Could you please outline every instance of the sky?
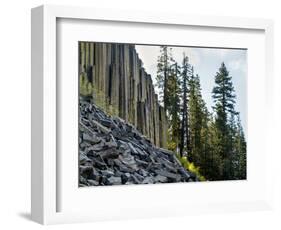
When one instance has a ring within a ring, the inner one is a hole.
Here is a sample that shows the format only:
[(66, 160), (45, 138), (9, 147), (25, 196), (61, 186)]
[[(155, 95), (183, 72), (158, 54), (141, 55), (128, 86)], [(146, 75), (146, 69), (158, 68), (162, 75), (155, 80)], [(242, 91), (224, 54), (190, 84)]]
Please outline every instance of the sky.
[[(214, 86), (215, 75), (221, 65), (222, 62), (224, 62), (232, 79), (236, 97), (236, 104), (235, 108), (240, 114), (242, 126), (247, 137), (247, 86), (247, 50), (237, 49), (215, 48), (181, 47), (172, 47), (172, 54), (175, 60), (180, 64), (182, 63), (183, 53), (189, 57), (189, 62), (194, 66), (194, 73), (199, 75), (201, 83), (202, 93), (203, 98), (207, 105), (209, 112), (213, 111), (212, 106), (214, 105), (212, 97), (212, 90)], [(157, 65), (157, 59), (160, 54), (160, 46), (142, 45), (136, 45), (136, 49), (147, 73), (151, 74), (154, 85), (156, 83)], [(154, 91), (158, 92), (157, 86)]]

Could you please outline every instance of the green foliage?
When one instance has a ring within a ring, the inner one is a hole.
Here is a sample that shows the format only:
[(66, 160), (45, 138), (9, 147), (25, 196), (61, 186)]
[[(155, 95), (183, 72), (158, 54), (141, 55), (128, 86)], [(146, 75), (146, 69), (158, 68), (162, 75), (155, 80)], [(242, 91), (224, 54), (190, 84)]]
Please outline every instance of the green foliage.
[(235, 97), (234, 88), (232, 83), (232, 79), (224, 63), (222, 63), (220, 68), (215, 77), (215, 85), (212, 92), (215, 104), (214, 108), (216, 115), (214, 125), (214, 151), (221, 159), (222, 172), (218, 179), (230, 180), (231, 179), (246, 179), (246, 143), (240, 121), (239, 116), (236, 118), (238, 114), (235, 110)]
[(206, 181), (205, 177), (202, 175), (201, 175), (200, 171), (200, 167), (196, 167), (193, 162), (189, 162), (186, 156), (182, 157), (178, 154), (176, 154), (177, 157), (181, 163), (183, 167), (189, 171), (190, 172), (196, 175), (196, 176), (199, 180), (200, 181)]
[(85, 72), (82, 72), (79, 79), (80, 93), (81, 96), (92, 96), (94, 103), (104, 111), (110, 115), (113, 116), (118, 116), (119, 114), (118, 106), (111, 102), (110, 101), (108, 97), (106, 97), (105, 93), (101, 90), (100, 90), (88, 80), (87, 75)]
[(158, 58), (156, 82), (157, 87), (160, 89), (160, 100), (163, 105), (165, 113), (167, 117), (168, 126), (167, 145), (169, 150), (176, 151), (178, 147), (179, 143), (180, 129), (180, 117), (179, 113), (180, 109), (180, 84), (179, 80), (180, 72), (180, 68), (177, 64), (172, 57), (171, 49), (166, 46), (160, 46), (160, 54)]
[(183, 58), (181, 76), (181, 82), (182, 98), (181, 123), (180, 146), (180, 155), (182, 156), (184, 155), (184, 151), (189, 152), (190, 152), (190, 133), (188, 121), (188, 109), (189, 111), (188, 104), (188, 91), (189, 93), (188, 84), (190, 78), (193, 74), (193, 68), (189, 63), (189, 58), (183, 54)]
[(119, 113), (118, 106), (114, 104), (116, 103), (110, 102), (110, 101), (108, 97), (106, 97), (105, 93), (101, 90), (98, 89), (98, 87), (93, 87), (93, 95), (92, 93), (94, 103), (110, 116), (119, 116)]
[(231, 76), (230, 76), (228, 71), (224, 63), (222, 63), (220, 68), (215, 77), (215, 85), (212, 92), (213, 94), (213, 98), (215, 103), (215, 107), (217, 110), (220, 109), (224, 116), (227, 112), (231, 113), (235, 113), (234, 108), (236, 95), (235, 94)]
[(201, 91), (199, 76), (198, 75), (194, 76), (192, 73), (190, 80), (189, 81), (189, 98), (188, 102), (189, 114), (188, 120), (189, 119), (190, 141), (190, 146), (189, 159), (197, 164), (199, 164), (202, 162), (202, 158), (201, 154), (203, 153), (203, 147), (202, 134), (201, 132), (203, 128), (203, 122), (205, 118), (206, 114), (204, 113), (205, 111), (205, 104), (202, 98)]
[(167, 92), (169, 99), (170, 104), (166, 107), (167, 109), (167, 116), (169, 125), (168, 134), (168, 148), (173, 151), (177, 151), (178, 147), (179, 147), (180, 129), (180, 112), (179, 114), (180, 108), (180, 87), (179, 76), (180, 72), (179, 67), (177, 63), (170, 67), (173, 68), (168, 72), (170, 72), (167, 85), (168, 89)]
[(175, 152), (177, 151), (177, 149), (178, 143), (175, 142), (171, 140), (168, 140), (167, 146), (168, 150)]
[(169, 50), (167, 46), (160, 46), (160, 56), (158, 56), (157, 68), (156, 85), (160, 90), (160, 101), (163, 103), (165, 112), (167, 111), (167, 108), (171, 103), (168, 91), (168, 80), (171, 73), (171, 67), (174, 62), (171, 52), (171, 47)]
[(234, 175), (233, 175), (235, 179), (246, 179), (247, 168), (246, 153), (247, 146), (244, 134), (239, 116), (237, 118), (237, 123), (235, 128), (235, 132), (233, 136), (234, 136), (233, 141), (233, 161)]
[(83, 96), (91, 96), (93, 92), (93, 85), (88, 81), (86, 73), (85, 74), (84, 72), (80, 74), (79, 80), (80, 90), (80, 94)]

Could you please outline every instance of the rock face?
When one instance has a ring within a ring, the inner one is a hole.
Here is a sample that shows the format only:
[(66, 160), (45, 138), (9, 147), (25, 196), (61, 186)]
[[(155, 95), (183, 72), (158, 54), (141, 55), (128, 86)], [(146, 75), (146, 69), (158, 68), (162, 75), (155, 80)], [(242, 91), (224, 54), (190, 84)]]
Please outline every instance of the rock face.
[(79, 187), (89, 186), (110, 185), (133, 184), (143, 184), (196, 181), (197, 180), (194, 175), (183, 168), (173, 153), (167, 150), (155, 147), (150, 140), (145, 137), (130, 124), (117, 117), (111, 117), (107, 115), (100, 109), (89, 101), (80, 97), (79, 139), (79, 162), (80, 178)]
[(143, 134), (149, 138), (156, 146), (162, 147), (166, 147), (167, 139), (167, 135), (166, 116), (163, 107), (158, 102), (158, 97), (155, 93), (151, 76), (144, 70), (142, 62), (137, 53), (134, 45), (125, 44), (86, 42), (79, 42), (79, 72), (80, 76), (87, 76), (87, 80), (93, 85), (94, 89), (93, 98), (102, 97), (94, 101), (98, 105), (98, 101), (105, 102), (116, 110), (119, 117), (132, 124)]

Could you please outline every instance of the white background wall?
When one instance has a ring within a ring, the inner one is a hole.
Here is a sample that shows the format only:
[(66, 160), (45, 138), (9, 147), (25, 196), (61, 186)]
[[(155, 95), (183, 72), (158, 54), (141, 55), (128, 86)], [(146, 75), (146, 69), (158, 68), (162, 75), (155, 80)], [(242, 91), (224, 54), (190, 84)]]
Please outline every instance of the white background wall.
[[(275, 88), (276, 98), (280, 103), (281, 95), (280, 65), (281, 55), (281, 17), (279, 1), (267, 0), (256, 1), (244, 0), (208, 0), (204, 1), (200, 0), (172, 0), (168, 1), (164, 0), (159, 1), (145, 0), (110, 0), (53, 0), (47, 1), (25, 0), (6, 0), (1, 2), (0, 13), (0, 26), (1, 30), (0, 39), (0, 54), (1, 62), (0, 100), (1, 104), (0, 119), (0, 151), (1, 155), (0, 166), (0, 229), (37, 229), (41, 226), (32, 222), (29, 217), (30, 209), (30, 8), (43, 4), (62, 4), (122, 9), (156, 10), (173, 13), (177, 12), (181, 13), (205, 15), (216, 15), (271, 18), (275, 20)], [(276, 207), (274, 211), (266, 212), (242, 213), (231, 214), (190, 216), (175, 218), (105, 222), (86, 224), (50, 226), (46, 228), (59, 229), (75, 229), (80, 228), (103, 229), (173, 229), (177, 228), (184, 229), (243, 229), (280, 229), (281, 225), (281, 188), (280, 171), (281, 154), (280, 147), (276, 144), (275, 163), (274, 169), (276, 178), (275, 191), (275, 199)], [(277, 118), (281, 116), (279, 105), (275, 112), (276, 122), (276, 142), (280, 140), (280, 123)]]

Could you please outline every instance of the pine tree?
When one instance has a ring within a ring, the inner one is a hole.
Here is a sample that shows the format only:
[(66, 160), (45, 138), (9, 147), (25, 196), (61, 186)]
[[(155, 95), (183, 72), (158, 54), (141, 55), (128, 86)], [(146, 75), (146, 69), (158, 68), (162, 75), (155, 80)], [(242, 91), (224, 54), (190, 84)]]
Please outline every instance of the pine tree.
[(200, 163), (200, 171), (204, 176), (207, 180), (217, 180), (221, 174), (222, 169), (221, 168), (221, 161), (222, 163), (220, 156), (216, 154), (214, 150), (215, 136), (216, 138), (214, 126), (215, 128), (215, 126), (213, 122), (212, 121), (212, 117), (208, 110), (206, 106), (203, 107), (203, 112), (201, 134), (201, 142)]
[(236, 150), (237, 155), (236, 160), (238, 166), (236, 169), (237, 174), (235, 179), (246, 179), (247, 177), (247, 161), (246, 156), (247, 146), (243, 129), (241, 123), (240, 117), (238, 115), (237, 122), (237, 132), (236, 134), (234, 147)]
[(163, 104), (168, 123), (168, 143), (167, 145), (169, 150), (176, 151), (179, 144), (180, 117), (179, 119), (180, 101), (179, 95), (180, 93), (179, 78), (180, 72), (178, 64), (174, 60), (172, 56), (172, 48), (165, 46), (160, 46), (160, 54), (158, 58), (157, 71), (157, 77), (156, 75), (157, 84), (160, 94), (161, 101)]
[(237, 162), (238, 152), (236, 146), (235, 146), (237, 135), (238, 130), (236, 118), (237, 113), (235, 112), (236, 113), (231, 113), (230, 116), (228, 124), (229, 134), (229, 149), (227, 159), (225, 159), (225, 164), (227, 165), (226, 169), (228, 170), (227, 174), (230, 179), (235, 179), (235, 174), (237, 171)]
[(192, 74), (190, 78), (188, 83), (189, 87), (188, 104), (188, 110), (189, 118), (188, 116), (189, 124), (190, 144), (190, 148), (189, 159), (193, 162), (199, 167), (202, 163), (203, 159), (202, 158), (202, 147), (201, 132), (204, 113), (204, 108), (205, 104), (202, 98), (201, 91), (200, 80), (198, 75), (194, 76), (194, 74)]
[(228, 71), (224, 63), (225, 62), (223, 62), (217, 73), (215, 77), (215, 86), (212, 91), (215, 104), (217, 112), (220, 110), (223, 116), (222, 119), (226, 122), (227, 117), (227, 113), (236, 113), (234, 109), (236, 94), (235, 96), (234, 88), (232, 82), (232, 77), (230, 76)]
[(168, 145), (170, 150), (177, 152), (178, 151), (180, 134), (180, 113), (179, 115), (180, 107), (180, 83), (179, 78), (180, 72), (180, 68), (177, 63), (176, 63), (171, 66), (171, 68), (172, 68), (170, 72), (169, 78), (168, 80), (167, 93), (169, 97), (170, 104), (167, 108), (168, 119), (169, 123), (169, 141)]
[(165, 112), (167, 111), (167, 107), (171, 104), (169, 98), (170, 100), (168, 93), (168, 81), (171, 69), (171, 65), (174, 61), (172, 57), (171, 51), (171, 47), (169, 50), (167, 46), (160, 46), (160, 56), (158, 56), (157, 71), (156, 81), (157, 83), (156, 84), (160, 91), (160, 97), (161, 101), (163, 104)]
[(180, 155), (183, 156), (183, 152), (185, 151), (189, 152), (190, 150), (189, 128), (188, 119), (188, 107), (187, 109), (188, 103), (188, 83), (189, 79), (193, 74), (193, 67), (189, 64), (189, 60), (188, 57), (183, 54), (183, 60), (181, 77), (182, 99), (182, 107), (181, 126), (181, 132), (180, 151)]
[(224, 63), (222, 63), (220, 68), (215, 77), (215, 86), (212, 91), (215, 104), (214, 109), (216, 114), (215, 121), (215, 125), (217, 137), (217, 143), (216, 148), (217, 154), (219, 154), (223, 160), (223, 166), (222, 179), (229, 179), (232, 177), (231, 172), (232, 163), (231, 158), (232, 160), (231, 131), (228, 121), (232, 114), (236, 114), (234, 107), (235, 105), (235, 99), (236, 97), (234, 92), (234, 88), (232, 83), (232, 79)]

